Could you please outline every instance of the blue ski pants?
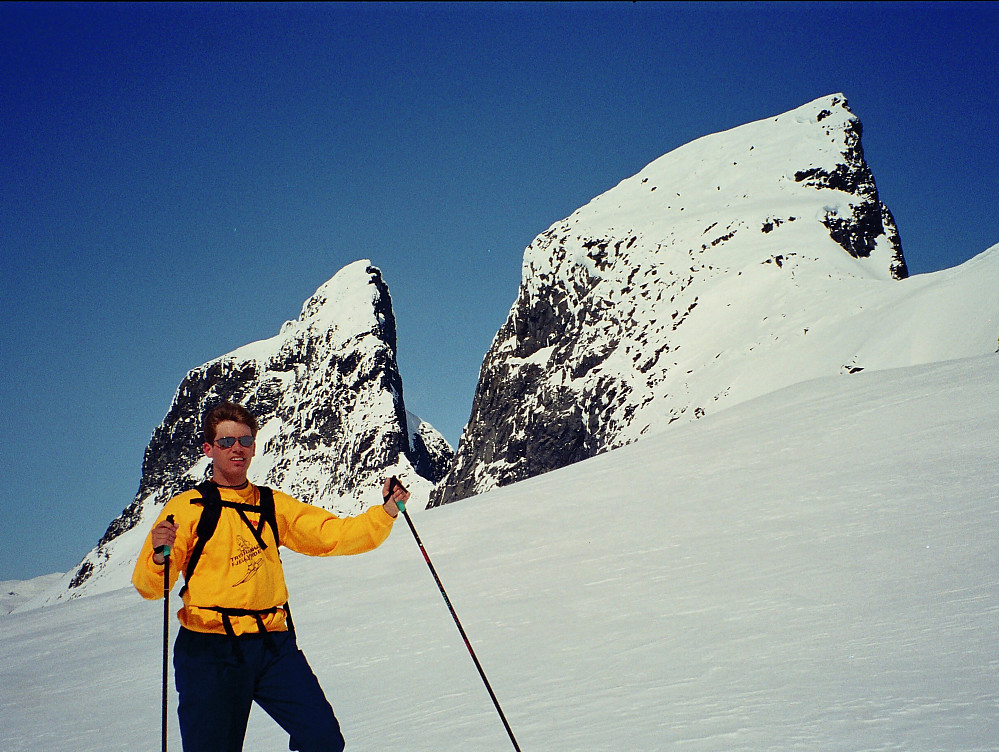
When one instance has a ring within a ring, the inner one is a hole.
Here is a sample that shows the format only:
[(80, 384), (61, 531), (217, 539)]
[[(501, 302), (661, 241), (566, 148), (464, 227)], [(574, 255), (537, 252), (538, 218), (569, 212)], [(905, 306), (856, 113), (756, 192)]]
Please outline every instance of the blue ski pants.
[(344, 740), (332, 708), (291, 632), (273, 632), (267, 635), (244, 635), (233, 639), (225, 635), (197, 633), (181, 627), (175, 644), (174, 663), (179, 703), (178, 713), (184, 752), (241, 752), (252, 702), (256, 701), (290, 736), (289, 749), (301, 752), (343, 752)]

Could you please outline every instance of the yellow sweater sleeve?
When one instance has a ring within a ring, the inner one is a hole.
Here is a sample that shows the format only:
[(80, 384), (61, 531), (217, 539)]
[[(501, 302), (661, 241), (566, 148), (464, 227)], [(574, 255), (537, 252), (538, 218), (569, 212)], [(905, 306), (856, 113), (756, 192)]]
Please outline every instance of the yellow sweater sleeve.
[(152, 600), (162, 598), (164, 594), (163, 583), (165, 565), (157, 565), (153, 560), (152, 529), (172, 513), (175, 522), (178, 526), (177, 537), (171, 550), (170, 565), (170, 586), (172, 590), (186, 564), (190, 548), (193, 544), (194, 533), (197, 523), (195, 514), (199, 514), (201, 508), (192, 506), (189, 500), (197, 496), (197, 492), (186, 492), (168, 501), (147, 534), (133, 571), (132, 580), (134, 586), (143, 598)]
[(303, 554), (317, 556), (350, 555), (370, 551), (386, 540), (392, 529), (394, 520), (379, 503), (361, 514), (351, 517), (339, 517), (322, 508), (301, 502), (281, 492), (275, 492), (275, 506), (282, 546)]

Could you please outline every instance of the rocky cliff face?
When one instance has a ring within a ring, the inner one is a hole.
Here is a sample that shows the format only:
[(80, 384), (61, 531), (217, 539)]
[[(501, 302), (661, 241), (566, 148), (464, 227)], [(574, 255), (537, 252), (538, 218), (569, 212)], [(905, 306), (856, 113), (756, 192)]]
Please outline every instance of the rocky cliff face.
[[(86, 557), (69, 582), (70, 589), (84, 589), (99, 574), (132, 567), (138, 540), (122, 541), (144, 535), (164, 502), (175, 494), (203, 480), (209, 463), (202, 450), (201, 417), (208, 408), (226, 399), (248, 407), (258, 418), (257, 454), (249, 472), (251, 481), (278, 488), (304, 500), (343, 514), (354, 514), (380, 501), (381, 480), (391, 473), (400, 477), (418, 498), (427, 498), (431, 486), (443, 476), (454, 453), (436, 429), (405, 410), (402, 382), (396, 362), (396, 329), (389, 291), (378, 269), (361, 260), (344, 268), (306, 301), (298, 320), (286, 323), (278, 336), (243, 347), (192, 370), (180, 385), (166, 417), (155, 430), (144, 456), (141, 484), (134, 500), (109, 526), (97, 547)], [(112, 578), (120, 586), (121, 573)]]
[(525, 251), (519, 295), (484, 360), (470, 418), (449, 474), (433, 493), (431, 507), (559, 468), (666, 428), (672, 421), (693, 419), (733, 401), (747, 399), (791, 382), (848, 367), (851, 350), (812, 352), (825, 322), (847, 313), (858, 286), (892, 284), (907, 274), (898, 233), (887, 207), (882, 204), (861, 146), (861, 125), (840, 94), (813, 101), (793, 111), (697, 140), (668, 154), (539, 235)]

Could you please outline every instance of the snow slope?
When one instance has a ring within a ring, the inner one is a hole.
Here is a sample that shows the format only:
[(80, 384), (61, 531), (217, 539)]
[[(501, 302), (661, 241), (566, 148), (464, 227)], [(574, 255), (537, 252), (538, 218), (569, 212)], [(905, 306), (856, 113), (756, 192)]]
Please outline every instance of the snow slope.
[[(696, 140), (666, 154), (538, 235), (525, 251), (519, 293), (483, 362), (469, 420), (447, 476), (430, 497), (434, 506), (548, 472), (793, 383), (865, 367), (902, 367), (921, 363), (918, 350), (935, 354), (944, 343), (954, 343), (948, 358), (993, 353), (999, 326), (999, 305), (994, 284), (999, 275), (999, 255), (980, 265), (988, 277), (949, 287), (950, 299), (933, 280), (909, 281), (897, 230), (862, 153), (860, 121), (840, 94), (820, 98), (791, 111)], [(975, 315), (955, 319), (942, 314), (958, 300)], [(887, 316), (903, 300), (921, 315)], [(985, 325), (986, 336), (975, 341), (963, 327)]]
[(28, 580), (12, 580), (0, 581), (0, 614), (6, 614), (23, 607), (27, 603), (51, 590), (65, 575), (58, 573), (54, 573)]
[[(578, 464), (484, 494), (475, 500), (412, 515), (524, 751), (631, 751), (844, 750), (995, 750), (999, 733), (999, 467), (995, 460), (999, 421), (999, 356), (991, 356), (830, 377), (790, 386)], [(285, 555), (300, 641), (342, 720), (350, 751), (372, 752), (512, 749), (408, 530), (401, 523), (381, 549), (355, 558), (315, 560)], [(81, 752), (153, 749), (159, 745), (159, 682), (162, 607), (123, 590), (0, 617), (0, 750)], [(283, 749), (287, 738), (266, 716), (253, 712), (246, 752)], [(180, 747), (171, 692), (171, 749)]]

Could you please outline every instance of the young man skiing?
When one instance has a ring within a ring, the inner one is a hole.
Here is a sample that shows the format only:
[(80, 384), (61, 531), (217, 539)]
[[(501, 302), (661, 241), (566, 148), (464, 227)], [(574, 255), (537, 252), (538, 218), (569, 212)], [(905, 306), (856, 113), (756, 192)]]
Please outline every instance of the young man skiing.
[(182, 570), (187, 575), (178, 617), (181, 624), (174, 651), (175, 682), (179, 697), (178, 713), (184, 752), (240, 752), (251, 706), (254, 700), (290, 734), (290, 749), (305, 752), (341, 752), (345, 745), (336, 717), (306, 659), (298, 649), (287, 605), (288, 595), (278, 551), (278, 544), (300, 553), (319, 556), (356, 554), (374, 549), (388, 537), (399, 510), (396, 502), (404, 503), (410, 495), (400, 484), (386, 481), (383, 491), (385, 502), (355, 517), (339, 518), (325, 510), (248, 482), (247, 473), (254, 453), (257, 421), (248, 410), (226, 402), (208, 412), (203, 425), (204, 453), (212, 460), (212, 481), (168, 500), (145, 542), (134, 569), (133, 584), (145, 599), (164, 597), (164, 546), (171, 547), (170, 587)]

